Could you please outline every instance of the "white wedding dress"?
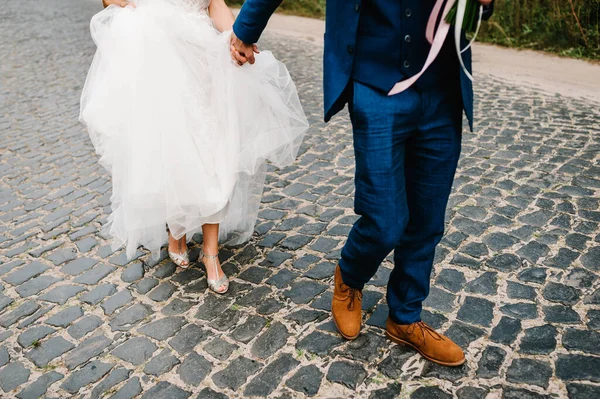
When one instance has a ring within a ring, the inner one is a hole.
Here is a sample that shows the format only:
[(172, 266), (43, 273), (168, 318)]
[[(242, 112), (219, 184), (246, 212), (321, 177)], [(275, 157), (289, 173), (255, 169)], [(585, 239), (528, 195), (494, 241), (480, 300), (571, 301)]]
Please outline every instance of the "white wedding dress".
[(219, 33), (206, 12), (210, 0), (136, 0), (137, 8), (110, 6), (92, 18), (91, 31), (97, 50), (82, 93), (80, 119), (87, 127), (101, 164), (111, 173), (113, 182), (112, 213), (103, 231), (113, 239), (113, 247), (125, 246), (130, 258), (141, 244), (157, 255), (162, 245), (167, 242), (167, 226), (175, 238), (190, 237), (206, 223), (220, 223), (220, 238), (236, 245), (250, 238), (256, 220), (266, 172), (266, 160), (281, 168), (293, 162), (308, 126), (296, 89), (285, 66), (266, 50), (257, 55), (255, 64), (239, 67), (232, 62), (229, 52), (229, 32)]

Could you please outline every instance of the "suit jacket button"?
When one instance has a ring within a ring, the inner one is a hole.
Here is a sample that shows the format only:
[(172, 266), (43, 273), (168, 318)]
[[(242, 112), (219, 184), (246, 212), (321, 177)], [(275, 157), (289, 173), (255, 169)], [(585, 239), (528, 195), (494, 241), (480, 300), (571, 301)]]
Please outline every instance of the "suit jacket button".
[(410, 43), (411, 41), (411, 37), (410, 35), (406, 35), (404, 39), (406, 41), (404, 42)]
[(349, 54), (353, 54), (354, 50), (354, 47), (350, 45), (348, 45), (347, 48), (347, 50)]
[(403, 64), (403, 65), (405, 68), (409, 68), (410, 66), (410, 64), (406, 59)]
[(407, 8), (405, 11), (405, 15), (406, 17), (410, 17), (412, 14), (412, 12), (410, 8)]
[(360, 4), (355, 4), (355, 12), (360, 12)]

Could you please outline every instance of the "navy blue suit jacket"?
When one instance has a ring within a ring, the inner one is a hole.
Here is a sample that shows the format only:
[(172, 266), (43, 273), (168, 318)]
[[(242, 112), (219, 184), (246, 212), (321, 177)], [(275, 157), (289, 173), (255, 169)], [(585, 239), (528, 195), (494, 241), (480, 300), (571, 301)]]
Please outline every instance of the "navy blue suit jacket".
[[(416, 74), (424, 63), (430, 47), (425, 38), (426, 23), (436, 0), (326, 0), (326, 26), (324, 56), (324, 74), (323, 81), (325, 122), (343, 108), (349, 99), (348, 83), (353, 79), (386, 92), (398, 81)], [(416, 84), (417, 89), (428, 89), (444, 82), (460, 79), (462, 103), (471, 128), (473, 117), (473, 96), (472, 83), (460, 69), (454, 46), (454, 39), (451, 31), (442, 51), (434, 63)], [(283, 0), (246, 0), (235, 22), (233, 29), (238, 38), (247, 43), (256, 43), (265, 28), (270, 17)], [(467, 69), (471, 72), (471, 51), (463, 52), (463, 60)], [(484, 8), (484, 20), (490, 17), (494, 5)]]

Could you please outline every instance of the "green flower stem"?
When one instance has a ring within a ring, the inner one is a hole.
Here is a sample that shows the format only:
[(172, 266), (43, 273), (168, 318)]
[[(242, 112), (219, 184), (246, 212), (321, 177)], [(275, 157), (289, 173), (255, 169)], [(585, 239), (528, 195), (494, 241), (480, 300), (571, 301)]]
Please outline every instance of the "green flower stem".
[[(479, 14), (479, 9), (480, 3), (476, 0), (467, 0), (466, 8), (462, 26), (462, 28), (466, 33), (475, 32), (477, 25)], [(451, 25), (455, 25), (457, 10), (457, 3), (455, 3), (448, 13), (446, 18), (446, 22), (450, 23)]]

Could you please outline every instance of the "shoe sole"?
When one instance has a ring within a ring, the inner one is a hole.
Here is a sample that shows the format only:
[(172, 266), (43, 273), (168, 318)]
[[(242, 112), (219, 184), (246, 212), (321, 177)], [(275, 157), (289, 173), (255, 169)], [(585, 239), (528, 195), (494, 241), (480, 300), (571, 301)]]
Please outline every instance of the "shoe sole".
[(343, 333), (339, 327), (335, 319), (332, 314), (332, 318), (335, 325), (340, 335), (347, 340), (351, 340), (349, 341), (356, 339), (360, 334), (360, 332), (353, 336), (349, 336)]
[(386, 330), (387, 337), (397, 344), (405, 346), (410, 346), (422, 355), (426, 359), (438, 364), (446, 366), (460, 366), (464, 364), (466, 359), (463, 356), (463, 359), (457, 362), (445, 362), (432, 358), (424, 353), (416, 346), (409, 342), (396, 337)]

